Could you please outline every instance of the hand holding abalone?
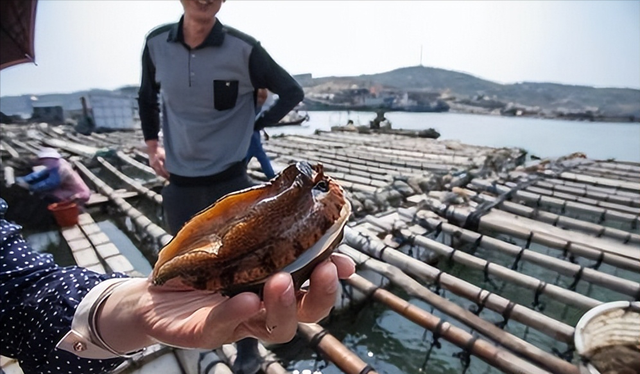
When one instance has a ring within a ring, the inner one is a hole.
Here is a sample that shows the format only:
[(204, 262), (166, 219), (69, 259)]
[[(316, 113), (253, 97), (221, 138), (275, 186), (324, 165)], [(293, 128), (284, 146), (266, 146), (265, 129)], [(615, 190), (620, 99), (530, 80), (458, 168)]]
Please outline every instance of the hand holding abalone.
[(324, 174), (322, 165), (311, 165), (305, 161), (288, 167), (272, 180), (264, 184), (226, 195), (215, 203), (192, 218), (161, 251), (152, 276), (154, 284), (161, 285), (175, 278), (188, 287), (217, 291), (229, 296), (247, 290), (258, 291), (269, 276), (279, 271), (286, 271), (292, 274), (297, 288), (309, 277), (314, 265), (327, 258), (342, 238), (342, 232), (350, 214), (350, 205), (336, 181)]

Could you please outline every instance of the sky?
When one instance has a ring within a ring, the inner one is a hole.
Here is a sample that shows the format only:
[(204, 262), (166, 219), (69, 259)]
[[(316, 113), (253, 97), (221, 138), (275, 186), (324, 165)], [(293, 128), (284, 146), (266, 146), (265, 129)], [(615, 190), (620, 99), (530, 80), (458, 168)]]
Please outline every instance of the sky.
[[(217, 17), (223, 24), (234, 27), (256, 38), (277, 62), (292, 74), (312, 73), (313, 77), (346, 76), (381, 73), (403, 67), (421, 65), (466, 73), (484, 79), (505, 84), (521, 82), (548, 82), (599, 87), (640, 88), (640, 1), (490, 1), (364, 0), (350, 1), (328, 0), (227, 0)], [(140, 84), (140, 61), (145, 35), (157, 25), (178, 21), (183, 11), (179, 0), (109, 0), (39, 0), (36, 14), (35, 62), (16, 65), (0, 71), (0, 96), (73, 92), (91, 89), (111, 89)]]

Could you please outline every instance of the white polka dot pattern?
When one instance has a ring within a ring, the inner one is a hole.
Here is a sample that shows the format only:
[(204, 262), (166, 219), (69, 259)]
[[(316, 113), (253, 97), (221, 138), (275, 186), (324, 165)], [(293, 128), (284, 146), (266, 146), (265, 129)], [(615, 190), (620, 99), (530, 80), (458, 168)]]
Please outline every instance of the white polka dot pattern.
[(17, 359), (25, 373), (44, 374), (85, 373), (106, 373), (121, 363), (123, 359), (96, 360), (80, 358), (67, 351), (55, 349), (56, 344), (70, 329), (74, 313), (77, 306), (91, 288), (106, 279), (127, 277), (121, 273), (101, 274), (77, 267), (60, 267), (55, 264), (51, 255), (33, 252), (21, 235), (21, 226), (5, 221), (4, 216), (8, 208), (7, 203), (0, 197), (0, 354)]

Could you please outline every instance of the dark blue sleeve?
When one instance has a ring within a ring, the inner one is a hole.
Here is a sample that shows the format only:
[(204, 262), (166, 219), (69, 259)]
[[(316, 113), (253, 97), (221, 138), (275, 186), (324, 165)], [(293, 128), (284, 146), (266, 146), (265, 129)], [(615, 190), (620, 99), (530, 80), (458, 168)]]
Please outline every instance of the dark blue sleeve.
[(141, 83), (138, 94), (138, 101), (139, 113), (144, 140), (149, 140), (158, 139), (158, 135), (160, 128), (160, 108), (158, 98), (160, 87), (155, 78), (155, 66), (150, 56), (149, 47), (145, 44), (142, 57), (142, 68)]
[(60, 339), (70, 330), (76, 307), (91, 289), (103, 280), (116, 277), (126, 277), (117, 273), (107, 275), (97, 273), (78, 267), (60, 267), (55, 264), (51, 255), (33, 252), (21, 235), (21, 227), (5, 220), (4, 215), (7, 209), (7, 203), (0, 197), (0, 354), (17, 360), (25, 373), (43, 374), (50, 373), (105, 373), (112, 370), (124, 360), (120, 358), (103, 360), (81, 358), (69, 352), (55, 348)]
[(304, 92), (302, 88), (294, 78), (271, 58), (271, 56), (257, 43), (252, 50), (249, 61), (249, 66), (252, 83), (256, 88), (266, 88), (270, 91), (278, 95), (277, 101), (268, 109), (260, 114), (255, 123), (254, 130), (260, 130), (265, 127), (277, 125), (279, 121), (304, 99)]
[(47, 170), (46, 178), (41, 179), (34, 182), (30, 182), (30, 190), (36, 192), (44, 192), (53, 190), (60, 186), (61, 180), (59, 172), (59, 168), (52, 168)]
[(24, 181), (30, 184), (36, 183), (48, 177), (49, 171), (48, 169), (44, 169), (42, 170), (36, 171), (29, 174), (23, 177)]

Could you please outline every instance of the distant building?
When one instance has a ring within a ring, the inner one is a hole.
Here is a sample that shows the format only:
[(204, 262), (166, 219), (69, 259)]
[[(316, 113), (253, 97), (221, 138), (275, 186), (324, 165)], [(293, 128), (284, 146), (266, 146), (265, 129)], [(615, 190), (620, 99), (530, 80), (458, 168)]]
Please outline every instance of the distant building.
[(65, 115), (63, 107), (61, 103), (57, 102), (40, 101), (32, 100), (32, 113), (31, 120), (38, 122), (45, 122), (54, 125), (59, 125), (64, 123), (65, 119)]
[(132, 130), (136, 127), (137, 111), (137, 107), (135, 99), (128, 95), (124, 95), (117, 93), (112, 93), (102, 92), (100, 93), (90, 93), (87, 98), (87, 104), (95, 125), (96, 131)]

